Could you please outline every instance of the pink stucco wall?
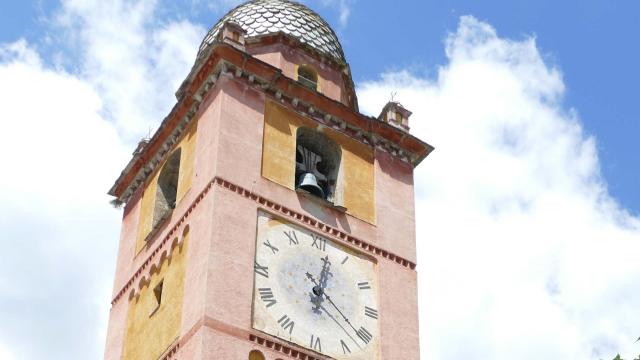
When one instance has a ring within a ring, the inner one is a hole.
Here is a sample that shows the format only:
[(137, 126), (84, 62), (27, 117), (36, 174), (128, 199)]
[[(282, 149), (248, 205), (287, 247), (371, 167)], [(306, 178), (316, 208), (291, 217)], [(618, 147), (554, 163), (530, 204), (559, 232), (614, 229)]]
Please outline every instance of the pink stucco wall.
[(277, 43), (273, 44), (260, 46), (252, 46), (247, 49), (253, 56), (265, 62), (282, 70), (282, 74), (292, 79), (297, 79), (295, 72), (297, 64), (308, 64), (313, 66), (316, 70), (321, 78), (321, 87), (320, 92), (324, 95), (334, 100), (347, 104), (346, 97), (347, 96), (344, 82), (341, 74), (328, 64), (321, 61), (297, 49), (286, 44)]

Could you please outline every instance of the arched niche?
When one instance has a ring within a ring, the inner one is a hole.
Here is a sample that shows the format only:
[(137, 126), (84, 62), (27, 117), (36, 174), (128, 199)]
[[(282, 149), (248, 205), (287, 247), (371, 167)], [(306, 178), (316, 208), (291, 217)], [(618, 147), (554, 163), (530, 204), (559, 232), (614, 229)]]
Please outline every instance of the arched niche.
[(153, 228), (157, 225), (169, 215), (176, 205), (176, 200), (178, 184), (181, 155), (181, 149), (177, 148), (169, 157), (162, 168), (158, 177), (153, 220)]
[[(337, 143), (321, 132), (309, 128), (301, 127), (297, 129), (296, 140), (296, 167), (295, 171), (296, 185), (297, 189), (301, 188), (317, 196), (329, 201), (333, 201), (339, 173), (341, 158), (341, 148)], [(307, 174), (313, 174), (318, 186), (322, 191), (315, 191), (313, 186), (308, 186), (310, 179)]]
[(313, 67), (309, 65), (305, 64), (298, 66), (297, 73), (297, 78), (298, 82), (304, 86), (314, 90), (318, 90), (318, 76), (317, 72)]
[(260, 351), (256, 350), (253, 350), (249, 353), (248, 360), (265, 360), (265, 356)]

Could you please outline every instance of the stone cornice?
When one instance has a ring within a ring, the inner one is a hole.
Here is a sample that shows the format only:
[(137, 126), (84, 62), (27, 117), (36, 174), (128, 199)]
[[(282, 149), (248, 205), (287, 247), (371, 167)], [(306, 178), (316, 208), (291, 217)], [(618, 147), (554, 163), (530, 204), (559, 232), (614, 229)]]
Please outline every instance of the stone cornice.
[[(372, 255), (377, 259), (382, 258), (414, 271), (416, 264), (395, 254), (317, 220), (312, 217), (293, 210), (254, 192), (219, 177), (214, 177), (197, 196), (185, 211), (173, 224), (159, 243), (111, 301), (112, 306), (116, 304), (128, 290), (130, 299), (137, 295), (142, 287), (146, 286), (150, 276), (156, 269), (160, 269), (163, 261), (171, 256), (173, 250), (182, 243), (183, 238), (177, 238), (177, 234), (181, 234), (180, 230), (187, 226), (186, 221), (193, 211), (209, 192), (213, 184), (255, 202), (260, 208), (289, 221), (308, 228), (344, 245)], [(175, 239), (168, 248), (163, 250), (171, 238)], [(162, 256), (157, 257), (162, 251)], [(137, 280), (138, 286), (134, 286)]]
[(184, 94), (160, 126), (148, 144), (134, 156), (108, 193), (117, 197), (117, 201), (126, 202), (154, 171), (177, 142), (197, 112), (203, 100), (215, 85), (219, 76), (232, 76), (288, 106), (325, 125), (329, 126), (376, 148), (387, 152), (399, 159), (415, 166), (432, 151), (433, 147), (410, 134), (378, 120), (358, 113), (341, 103), (309, 89), (282, 75), (281, 70), (262, 61), (225, 43), (220, 43), (212, 47), (206, 62), (197, 67), (197, 73), (188, 78), (182, 88)]
[[(205, 315), (196, 322), (180, 339), (172, 348), (176, 350), (173, 354), (179, 355), (179, 348), (185, 348), (187, 343), (191, 340), (196, 333), (205, 327), (242, 340), (248, 341), (280, 353), (284, 356), (291, 359), (306, 360), (328, 360), (332, 359), (303, 348), (299, 346), (258, 331), (253, 329), (249, 330), (243, 329), (233, 325), (228, 324)], [(161, 360), (168, 360), (168, 357)]]

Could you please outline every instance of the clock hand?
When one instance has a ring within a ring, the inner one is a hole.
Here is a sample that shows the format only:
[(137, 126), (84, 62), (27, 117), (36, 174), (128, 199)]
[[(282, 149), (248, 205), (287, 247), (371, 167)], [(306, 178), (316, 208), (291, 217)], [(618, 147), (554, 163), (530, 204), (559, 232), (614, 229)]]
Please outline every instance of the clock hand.
[(349, 320), (336, 305), (331, 299), (331, 298), (328, 294), (324, 293), (325, 298), (326, 298), (329, 302), (338, 312), (342, 317), (347, 324), (357, 333), (358, 332), (354, 327)]
[(332, 314), (328, 312), (326, 308), (324, 306), (320, 305), (320, 307), (345, 333), (358, 347), (358, 348), (362, 349), (362, 347), (358, 343), (338, 321)]
[(321, 305), (324, 300), (322, 296), (323, 292), (324, 294), (324, 289), (318, 284), (313, 276), (308, 272), (306, 272), (306, 276), (311, 280), (314, 285), (314, 286), (311, 293), (310, 292), (311, 302), (316, 306), (312, 309), (316, 313), (321, 313), (320, 309)]
[(313, 294), (311, 294), (311, 301), (316, 307), (312, 310), (316, 313), (321, 313), (320, 308), (321, 304), (324, 300), (322, 296), (329, 276), (333, 276), (332, 275), (329, 270), (331, 264), (328, 255), (321, 259), (323, 262), (322, 270), (321, 270), (318, 283), (316, 282), (312, 275), (308, 272), (305, 274), (314, 282)]
[(332, 275), (329, 271), (331, 263), (329, 260), (328, 254), (325, 258), (320, 258), (323, 262), (323, 266), (320, 275), (319, 283), (318, 285), (323, 291), (326, 287), (326, 285), (329, 275), (333, 276)]
[[(307, 272), (306, 275), (311, 280), (314, 285), (313, 292), (316, 296), (321, 298), (323, 296), (338, 312), (342, 317), (347, 324), (357, 333), (358, 332), (348, 319), (331, 299), (331, 298), (319, 285), (310, 273)], [(321, 307), (320, 301), (316, 303), (316, 308)], [(316, 289), (320, 289), (319, 293), (316, 293)]]

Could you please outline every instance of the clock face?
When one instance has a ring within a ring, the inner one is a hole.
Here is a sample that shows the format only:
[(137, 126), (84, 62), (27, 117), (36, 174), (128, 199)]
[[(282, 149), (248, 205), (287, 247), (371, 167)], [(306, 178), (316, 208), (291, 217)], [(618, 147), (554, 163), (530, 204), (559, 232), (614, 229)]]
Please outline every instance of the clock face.
[(336, 359), (379, 359), (379, 318), (376, 267), (375, 263), (351, 250), (327, 238), (264, 213), (258, 215), (258, 230), (254, 273), (253, 328)]

